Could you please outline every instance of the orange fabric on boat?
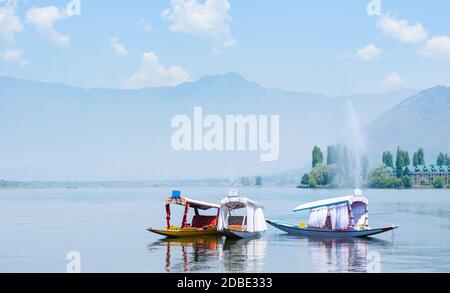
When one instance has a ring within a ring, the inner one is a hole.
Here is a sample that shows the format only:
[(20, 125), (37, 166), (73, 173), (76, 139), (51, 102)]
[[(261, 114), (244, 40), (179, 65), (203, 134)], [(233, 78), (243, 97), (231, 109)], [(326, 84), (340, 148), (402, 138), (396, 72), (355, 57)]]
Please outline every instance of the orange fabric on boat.
[(192, 222), (192, 227), (199, 228), (201, 228), (207, 226), (216, 226), (217, 224), (217, 216), (203, 216), (197, 215), (193, 217)]
[(243, 231), (244, 226), (240, 225), (228, 225), (228, 228), (233, 230), (242, 231)]

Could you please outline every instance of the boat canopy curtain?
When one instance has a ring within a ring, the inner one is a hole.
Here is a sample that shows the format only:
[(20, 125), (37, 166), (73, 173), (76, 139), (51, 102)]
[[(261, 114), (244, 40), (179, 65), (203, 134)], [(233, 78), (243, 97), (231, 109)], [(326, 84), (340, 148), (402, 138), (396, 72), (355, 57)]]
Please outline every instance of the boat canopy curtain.
[(246, 208), (247, 225), (246, 230), (246, 231), (251, 232), (258, 232), (267, 230), (267, 226), (262, 208), (249, 205)]
[(348, 204), (346, 203), (336, 205), (332, 206), (329, 207), (329, 212), (331, 223), (332, 229), (340, 230), (341, 229), (347, 229), (349, 225), (349, 213)]
[(217, 230), (222, 231), (228, 227), (230, 211), (234, 210), (243, 209), (246, 226), (244, 231), (253, 232), (258, 232), (267, 230), (267, 226), (264, 215), (263, 211), (263, 207), (257, 203), (247, 198), (231, 198), (229, 197), (222, 200), (220, 208)]
[(218, 232), (219, 231), (221, 231), (229, 226), (227, 224), (228, 222), (229, 212), (229, 208), (225, 206), (222, 206), (220, 210), (219, 215), (217, 227)]
[[(263, 231), (267, 230), (267, 226), (264, 215), (262, 207), (256, 207), (249, 204), (246, 208), (246, 214), (245, 214), (247, 221), (246, 227), (246, 231), (251, 232), (256, 232)], [(228, 227), (229, 208), (225, 206), (222, 206), (219, 215), (217, 230), (221, 231)]]
[(367, 210), (366, 205), (362, 202), (356, 202), (351, 205), (351, 210), (355, 227), (358, 227), (367, 225), (369, 223), (366, 223), (367, 214)]
[(326, 219), (328, 214), (328, 208), (326, 207), (320, 207), (322, 208), (311, 209), (309, 215), (308, 226), (311, 227), (321, 228), (325, 226)]

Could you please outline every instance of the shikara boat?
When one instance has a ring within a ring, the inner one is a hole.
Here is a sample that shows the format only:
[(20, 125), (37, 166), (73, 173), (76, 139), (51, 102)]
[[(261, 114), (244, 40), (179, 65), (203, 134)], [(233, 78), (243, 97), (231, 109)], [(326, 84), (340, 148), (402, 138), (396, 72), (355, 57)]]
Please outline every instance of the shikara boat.
[(276, 220), (265, 220), (271, 225), (281, 230), (290, 234), (311, 237), (327, 237), (331, 238), (352, 237), (366, 237), (382, 233), (396, 229), (399, 226), (389, 226), (377, 228), (370, 228), (368, 221), (368, 199), (364, 197), (361, 190), (355, 190), (354, 195), (335, 198), (322, 200), (300, 205), (294, 209), (294, 212), (309, 210), (309, 216), (308, 225), (301, 223), (297, 225)]
[(238, 190), (232, 190), (227, 197), (221, 201), (219, 217), (217, 229), (223, 233), (226, 237), (233, 238), (251, 238), (260, 236), (267, 228), (263, 211), (263, 206), (262, 206), (256, 202), (245, 197), (240, 196)]
[[(148, 231), (168, 237), (191, 237), (220, 235), (221, 234), (217, 229), (218, 216), (220, 207), (219, 205), (191, 199), (184, 197), (182, 197), (180, 191), (173, 191), (171, 196), (165, 200), (166, 214), (166, 218), (167, 224), (165, 229), (155, 229), (151, 227), (147, 228)], [(175, 226), (171, 225), (171, 216), (170, 205), (180, 205), (185, 207), (182, 221), (180, 226)], [(210, 209), (217, 209), (217, 213), (214, 215), (201, 215), (199, 211), (201, 210), (205, 211)], [(188, 214), (190, 209), (193, 209), (195, 213), (190, 223), (188, 221)]]

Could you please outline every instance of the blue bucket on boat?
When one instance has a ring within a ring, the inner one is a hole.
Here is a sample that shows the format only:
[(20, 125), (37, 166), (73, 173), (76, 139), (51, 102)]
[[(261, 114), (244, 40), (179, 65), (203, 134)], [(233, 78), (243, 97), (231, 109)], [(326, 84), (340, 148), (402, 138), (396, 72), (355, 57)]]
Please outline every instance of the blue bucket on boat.
[(178, 190), (173, 190), (172, 193), (172, 198), (181, 198), (181, 192)]

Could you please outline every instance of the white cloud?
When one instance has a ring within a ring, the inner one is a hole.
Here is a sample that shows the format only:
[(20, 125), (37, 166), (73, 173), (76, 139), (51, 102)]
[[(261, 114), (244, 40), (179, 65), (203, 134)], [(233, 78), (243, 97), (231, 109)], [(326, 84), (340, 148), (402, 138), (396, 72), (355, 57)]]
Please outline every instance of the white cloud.
[(140, 25), (145, 32), (151, 32), (153, 31), (153, 27), (151, 22), (147, 19), (143, 18), (140, 21)]
[(154, 52), (150, 51), (143, 54), (140, 61), (140, 66), (137, 72), (132, 75), (125, 83), (125, 88), (142, 88), (147, 87), (170, 86), (174, 86), (189, 80), (190, 78), (187, 72), (181, 66), (174, 66), (166, 67), (159, 62), (159, 58)]
[(114, 37), (110, 39), (110, 43), (113, 48), (115, 51), (117, 55), (121, 56), (125, 56), (128, 54), (128, 50), (124, 47), (124, 45), (120, 43), (119, 39), (115, 37)]
[(16, 33), (23, 32), (24, 28), (20, 18), (16, 14), (16, 8), (17, 0), (6, 0), (4, 5), (0, 9), (0, 33), (4, 38), (8, 42), (14, 42), (14, 38)]
[(231, 21), (231, 17), (229, 16), (230, 4), (228, 0), (206, 0), (203, 4), (195, 0), (171, 0), (170, 8), (164, 10), (161, 14), (162, 17), (170, 22), (170, 30), (174, 32), (185, 33), (191, 34), (206, 38), (212, 41), (214, 45), (213, 51), (219, 52), (221, 48), (235, 46), (237, 42), (232, 35), (229, 25)]
[(5, 49), (4, 51), (0, 52), (0, 57), (3, 61), (8, 62), (16, 63), (20, 65), (21, 66), (25, 66), (29, 64), (29, 61), (24, 59), (22, 56), (22, 51), (19, 49), (12, 49), (8, 48), (10, 49)]
[(61, 9), (57, 7), (53, 6), (47, 6), (45, 7), (40, 7), (38, 8), (34, 7), (28, 10), (26, 14), (26, 18), (28, 22), (34, 25), (40, 34), (49, 39), (55, 43), (63, 47), (70, 47), (70, 40), (69, 36), (65, 35), (61, 35), (54, 27), (55, 23), (67, 17), (65, 9)]
[(411, 26), (406, 20), (398, 20), (393, 17), (389, 14), (384, 14), (379, 17), (377, 24), (377, 27), (382, 30), (386, 34), (397, 39), (404, 43), (416, 43), (424, 41), (427, 39), (427, 31), (423, 28), (422, 24), (418, 22)]
[(437, 60), (446, 61), (450, 61), (450, 37), (444, 36), (439, 36), (430, 38), (422, 48), (419, 48), (418, 53), (425, 57), (432, 58)]
[(374, 59), (379, 56), (382, 52), (383, 51), (379, 48), (377, 48), (374, 44), (370, 44), (365, 47), (358, 50), (354, 56), (355, 59), (361, 59), (359, 60), (369, 61)]
[(399, 85), (403, 83), (403, 79), (395, 72), (393, 72), (384, 79), (383, 84), (385, 86), (390, 87), (394, 87)]
[(360, 49), (359, 49), (354, 53), (345, 54), (337, 56), (336, 59), (341, 60), (357, 60), (370, 61), (376, 58), (380, 55), (382, 54), (382, 49), (381, 49), (377, 47), (373, 44), (370, 44), (365, 47)]

